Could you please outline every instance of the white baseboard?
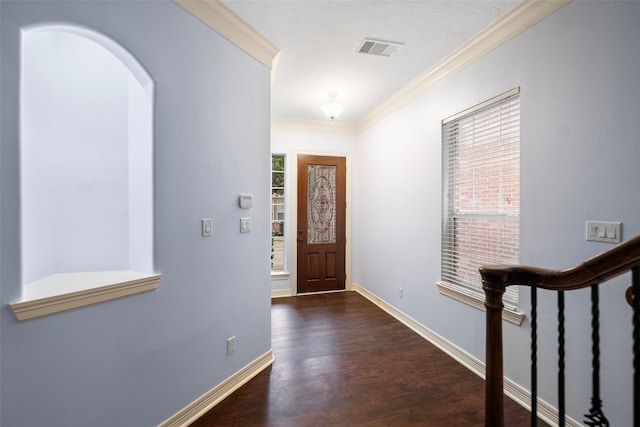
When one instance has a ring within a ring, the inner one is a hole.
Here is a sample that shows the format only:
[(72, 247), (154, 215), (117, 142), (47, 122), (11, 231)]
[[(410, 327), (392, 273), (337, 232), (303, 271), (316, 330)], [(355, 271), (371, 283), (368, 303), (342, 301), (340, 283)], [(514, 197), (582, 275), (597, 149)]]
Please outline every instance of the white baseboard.
[[(446, 353), (474, 373), (485, 379), (485, 364), (444, 338), (382, 299), (359, 284), (353, 283), (351, 289), (361, 294), (389, 314)], [(531, 392), (508, 378), (504, 378), (504, 393), (527, 410), (531, 409)], [(553, 426), (558, 426), (558, 410), (547, 402), (538, 398), (538, 417)], [(566, 425), (570, 427), (582, 427), (584, 425), (567, 416)]]
[(272, 289), (271, 292), (271, 298), (291, 297), (292, 293), (291, 289)]
[(272, 349), (258, 358), (194, 401), (162, 423), (157, 427), (186, 427), (205, 413), (215, 406), (273, 363), (274, 359), (272, 351)]

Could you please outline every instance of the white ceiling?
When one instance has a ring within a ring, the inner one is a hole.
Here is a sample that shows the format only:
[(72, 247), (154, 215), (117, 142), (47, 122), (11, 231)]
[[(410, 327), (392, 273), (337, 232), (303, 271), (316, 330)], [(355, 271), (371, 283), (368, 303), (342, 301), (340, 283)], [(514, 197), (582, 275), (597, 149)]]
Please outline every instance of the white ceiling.
[[(329, 101), (328, 92), (338, 92), (338, 100), (346, 108), (335, 122), (357, 123), (375, 108), (443, 58), (516, 6), (519, 1), (507, 0), (233, 0), (227, 0), (222, 2), (281, 50), (274, 69), (272, 95), (272, 117), (327, 121), (320, 108)], [(356, 53), (365, 37), (404, 43), (390, 58)]]

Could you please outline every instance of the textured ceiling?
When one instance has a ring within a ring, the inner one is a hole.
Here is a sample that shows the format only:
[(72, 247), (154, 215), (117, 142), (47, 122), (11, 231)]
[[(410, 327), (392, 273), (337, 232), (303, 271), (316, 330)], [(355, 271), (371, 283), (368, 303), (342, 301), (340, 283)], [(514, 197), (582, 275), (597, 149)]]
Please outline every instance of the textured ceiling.
[[(329, 101), (328, 92), (338, 92), (338, 101), (346, 108), (336, 121), (356, 123), (396, 92), (517, 5), (518, 1), (450, 0), (425, 1), (401, 0), (287, 0), (229, 0), (224, 3), (281, 50), (274, 70), (272, 94), (272, 117), (327, 121), (320, 108)], [(364, 37), (404, 43), (390, 58), (356, 53)]]

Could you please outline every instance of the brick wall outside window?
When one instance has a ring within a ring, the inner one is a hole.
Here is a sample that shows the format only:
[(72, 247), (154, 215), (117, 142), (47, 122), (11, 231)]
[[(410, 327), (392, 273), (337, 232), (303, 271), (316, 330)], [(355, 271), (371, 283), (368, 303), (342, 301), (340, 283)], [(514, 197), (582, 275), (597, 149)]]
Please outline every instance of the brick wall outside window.
[[(519, 179), (519, 126), (520, 116), (518, 96), (511, 96), (443, 124), (443, 151), (444, 179), (443, 204), (445, 208), (443, 215), (443, 243), (442, 272), (444, 281), (476, 291), (482, 291), (478, 267), (489, 264), (517, 264), (519, 257), (519, 214), (520, 202)], [(517, 305), (517, 287), (509, 290), (504, 300)]]

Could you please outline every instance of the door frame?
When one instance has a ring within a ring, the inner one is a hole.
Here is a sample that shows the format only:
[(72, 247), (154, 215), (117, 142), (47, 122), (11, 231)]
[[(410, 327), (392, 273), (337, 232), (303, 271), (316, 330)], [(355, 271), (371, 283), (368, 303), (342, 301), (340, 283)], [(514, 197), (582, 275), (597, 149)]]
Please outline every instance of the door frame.
[[(290, 288), (292, 297), (298, 295), (297, 288), (297, 259), (298, 255), (296, 238), (297, 236), (295, 232), (298, 228), (297, 214), (298, 204), (298, 198), (297, 194), (298, 184), (298, 170), (297, 163), (298, 155), (307, 155), (337, 157), (342, 157), (346, 159), (346, 198), (345, 229), (345, 268), (346, 272), (345, 283), (345, 290), (351, 290), (351, 225), (351, 153), (345, 152), (332, 152), (318, 151), (296, 150), (291, 150), (291, 161), (289, 162), (291, 171), (291, 185), (290, 198), (291, 202), (288, 211), (291, 224), (289, 240), (290, 256)], [(342, 290), (337, 291), (326, 291), (329, 292), (341, 292)]]

